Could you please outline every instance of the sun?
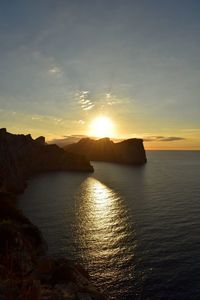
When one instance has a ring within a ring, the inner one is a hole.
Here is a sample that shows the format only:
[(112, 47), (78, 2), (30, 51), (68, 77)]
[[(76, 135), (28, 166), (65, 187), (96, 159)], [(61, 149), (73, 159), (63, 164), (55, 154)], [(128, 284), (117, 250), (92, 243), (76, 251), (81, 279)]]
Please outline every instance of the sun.
[(105, 137), (112, 137), (114, 132), (114, 125), (112, 121), (109, 117), (103, 116), (98, 116), (100, 117), (96, 117), (91, 123), (89, 127), (90, 127), (90, 135), (93, 136), (102, 138)]

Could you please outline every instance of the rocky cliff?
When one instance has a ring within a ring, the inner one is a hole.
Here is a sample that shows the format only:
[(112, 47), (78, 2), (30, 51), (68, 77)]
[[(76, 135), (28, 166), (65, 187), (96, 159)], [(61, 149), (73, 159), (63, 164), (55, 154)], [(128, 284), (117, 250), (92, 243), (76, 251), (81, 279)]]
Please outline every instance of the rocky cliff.
[(9, 133), (3, 127), (0, 131), (0, 191), (17, 193), (23, 191), (26, 185), (26, 178), (38, 172), (62, 170), (85, 171), (93, 171), (93, 168), (90, 164), (89, 160), (82, 155), (70, 153), (67, 153), (62, 149), (56, 145), (46, 145), (44, 137), (40, 137), (34, 140), (30, 135), (17, 135)]
[(115, 143), (108, 138), (105, 138), (97, 140), (93, 140), (88, 138), (84, 138), (77, 143), (71, 144), (64, 147), (65, 151), (69, 153), (80, 154), (85, 155), (89, 160), (98, 161), (105, 161), (119, 163), (135, 165), (140, 165), (146, 163), (146, 156), (145, 151), (143, 145), (143, 139), (130, 139), (117, 143)]
[(92, 167), (87, 159), (80, 155), (67, 153), (62, 149), (55, 145), (46, 145), (44, 137), (40, 137), (35, 140), (32, 139), (30, 135), (16, 135), (8, 133), (5, 129), (0, 129), (0, 300), (7, 300), (81, 300), (88, 299), (105, 300), (106, 298), (92, 283), (87, 271), (82, 268), (79, 264), (65, 258), (59, 258), (49, 257), (47, 251), (47, 245), (39, 229), (31, 223), (15, 205), (16, 199), (16, 194), (22, 192), (26, 186), (26, 178), (35, 173), (43, 171), (64, 170), (87, 171), (93, 171)]

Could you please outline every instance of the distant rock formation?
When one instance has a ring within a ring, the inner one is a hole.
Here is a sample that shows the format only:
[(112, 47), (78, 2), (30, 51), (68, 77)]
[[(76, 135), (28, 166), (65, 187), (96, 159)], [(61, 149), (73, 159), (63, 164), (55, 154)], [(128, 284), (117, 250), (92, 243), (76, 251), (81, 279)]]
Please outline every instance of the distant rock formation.
[(16, 135), (7, 132), (5, 128), (1, 128), (0, 131), (0, 191), (16, 193), (22, 192), (26, 186), (26, 178), (29, 176), (39, 172), (62, 170), (85, 171), (94, 171), (88, 159), (82, 155), (70, 153), (67, 153), (61, 148), (56, 145), (46, 145), (44, 137), (40, 137), (35, 140), (29, 135)]
[(85, 155), (89, 160), (94, 161), (103, 161), (135, 165), (142, 165), (147, 161), (142, 139), (130, 139), (117, 143), (115, 143), (108, 138), (104, 138), (97, 140), (93, 140), (88, 138), (84, 138), (78, 142), (70, 145), (66, 145), (64, 148), (66, 152), (68, 152)]

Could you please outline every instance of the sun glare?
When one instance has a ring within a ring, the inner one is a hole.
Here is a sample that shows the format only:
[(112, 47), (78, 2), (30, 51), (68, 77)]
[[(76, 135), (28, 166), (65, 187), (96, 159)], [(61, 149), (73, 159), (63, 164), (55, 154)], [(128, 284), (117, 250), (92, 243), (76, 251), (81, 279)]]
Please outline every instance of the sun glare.
[(92, 121), (90, 125), (90, 135), (93, 136), (102, 138), (103, 137), (112, 137), (113, 135), (114, 125), (110, 118), (103, 116), (99, 116)]

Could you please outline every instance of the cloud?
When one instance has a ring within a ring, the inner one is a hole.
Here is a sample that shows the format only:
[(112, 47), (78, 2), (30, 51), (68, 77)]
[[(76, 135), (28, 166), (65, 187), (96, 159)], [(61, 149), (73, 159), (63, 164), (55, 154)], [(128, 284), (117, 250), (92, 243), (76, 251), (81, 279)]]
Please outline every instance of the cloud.
[(79, 140), (88, 136), (85, 135), (69, 135), (67, 136), (63, 136), (60, 138), (53, 139), (47, 142), (50, 144), (56, 144), (60, 146), (61, 147), (63, 147), (69, 144), (75, 143), (79, 141)]
[(111, 98), (111, 93), (106, 93), (106, 98), (109, 99)]
[(60, 77), (61, 77), (63, 72), (62, 72), (61, 68), (57, 67), (58, 66), (55, 66), (51, 67), (48, 71), (49, 74), (53, 76)]
[(86, 90), (81, 90), (83, 91), (79, 91), (76, 93), (76, 97), (78, 97), (78, 102), (80, 105), (82, 109), (82, 110), (87, 111), (92, 109), (93, 107), (94, 109), (95, 104), (93, 102), (90, 98), (90, 92)]
[(156, 141), (167, 142), (172, 141), (170, 142), (183, 140), (187, 139), (183, 137), (171, 136), (167, 137), (163, 136), (147, 136), (149, 137), (145, 137), (142, 139), (146, 142), (151, 142), (149, 141), (153, 142)]
[(88, 106), (83, 108), (83, 110), (88, 111), (86, 110), (90, 110), (96, 105), (92, 104)]
[(175, 141), (184, 140), (187, 138), (179, 137), (166, 137), (160, 140), (165, 141)]
[(192, 132), (196, 132), (200, 131), (200, 128), (188, 128), (180, 130), (184, 132), (190, 132), (188, 133)]
[(105, 96), (105, 101), (106, 99), (105, 104), (109, 105), (107, 106), (118, 105), (122, 105), (126, 106), (129, 102), (130, 101), (126, 98), (127, 99), (123, 98), (123, 100), (121, 97), (121, 99), (114, 94), (110, 92), (108, 93), (106, 93)]
[(34, 116), (30, 118), (33, 120), (41, 120), (41, 118), (37, 116)]
[(85, 124), (85, 121), (84, 121), (80, 119), (81, 120), (75, 120), (74, 123), (82, 125)]

